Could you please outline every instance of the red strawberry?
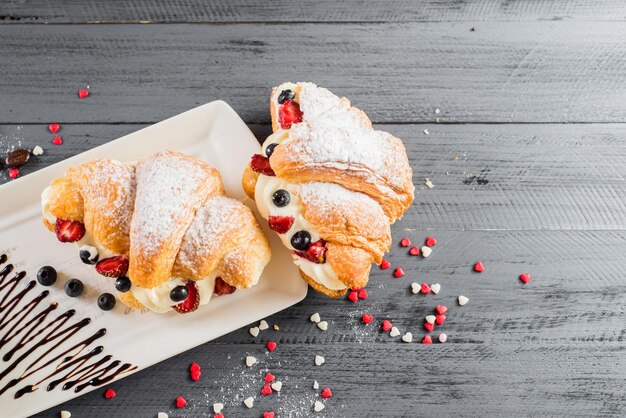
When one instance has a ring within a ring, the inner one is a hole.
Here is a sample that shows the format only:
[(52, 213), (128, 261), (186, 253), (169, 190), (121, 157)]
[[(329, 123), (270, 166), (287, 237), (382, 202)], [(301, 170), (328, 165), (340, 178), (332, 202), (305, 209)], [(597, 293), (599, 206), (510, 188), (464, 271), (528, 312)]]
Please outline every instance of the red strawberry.
[(270, 165), (269, 158), (264, 156), (260, 154), (253, 154), (250, 164), (252, 169), (256, 172), (266, 175), (271, 176), (276, 176)]
[(405, 274), (402, 268), (400, 267), (399, 267), (394, 270), (394, 277), (399, 278), (404, 276)]
[(321, 395), (324, 398), (328, 398), (332, 397), (332, 393), (330, 389), (331, 388), (326, 387), (322, 390)]
[(188, 292), (187, 298), (183, 301), (173, 306), (176, 311), (181, 314), (193, 312), (198, 308), (200, 299), (198, 289), (196, 285), (195, 281), (190, 280), (185, 283), (186, 288)]
[(367, 293), (366, 289), (360, 289), (358, 293), (358, 298), (364, 300), (368, 298), (368, 291)]
[(349, 293), (348, 298), (348, 299), (354, 303), (358, 301), (358, 292), (354, 291), (353, 291)]
[(361, 318), (363, 323), (366, 325), (373, 321), (373, 316), (370, 314), (366, 314), (368, 313), (364, 314), (363, 314)]
[(438, 314), (434, 317), (436, 318), (435, 320), (437, 324), (437, 325), (441, 325), (445, 322), (446, 318), (446, 316), (442, 314)]
[(437, 314), (443, 315), (449, 309), (444, 305), (438, 305), (437, 304), (436, 309)]
[(126, 257), (122, 256), (114, 256), (98, 261), (95, 268), (98, 273), (106, 277), (117, 278), (123, 276), (127, 273), (129, 266), (129, 261)]
[(275, 380), (275, 376), (272, 374), (268, 372), (265, 375), (264, 379), (266, 383), (270, 383), (274, 381)]
[(48, 127), (49, 131), (54, 134), (54, 133), (58, 132), (60, 128), (60, 124), (56, 123), (50, 123)]
[(230, 285), (223, 280), (220, 276), (218, 276), (215, 281), (214, 290), (215, 295), (219, 296), (223, 295), (232, 294), (236, 289), (235, 287)]
[(57, 218), (55, 226), (55, 230), (57, 238), (60, 242), (75, 242), (79, 240), (84, 236), (85, 232), (85, 228), (83, 223), (79, 221), (71, 221)]
[(381, 325), (381, 329), (386, 332), (390, 330), (392, 327), (393, 326), (391, 322), (387, 320), (383, 320)]
[(294, 222), (294, 218), (290, 216), (269, 216), (268, 222), (270, 228), (278, 233), (282, 234), (286, 233), (290, 229)]
[(432, 344), (432, 339), (430, 335), (426, 335), (423, 337), (422, 344)]
[(271, 341), (267, 343), (267, 347), (270, 352), (274, 351), (277, 347), (277, 343), (273, 341)]
[(15, 168), (10, 168), (9, 171), (9, 177), (12, 179), (14, 179), (18, 177), (19, 173), (19, 169)]
[(380, 265), (380, 268), (384, 270), (389, 268), (390, 266), (390, 262), (388, 261), (389, 260), (383, 259)]
[(89, 96), (89, 91), (85, 89), (81, 89), (78, 91), (78, 95), (80, 99), (83, 99)]
[(325, 263), (326, 259), (326, 252), (325, 241), (321, 240), (312, 243), (306, 251), (300, 251), (294, 250), (295, 254), (308, 260), (314, 263), (321, 264)]
[(288, 129), (293, 125), (291, 124), (302, 122), (302, 118), (303, 114), (298, 103), (293, 100), (285, 100), (279, 109), (278, 119), (282, 129)]
[(415, 246), (414, 246), (410, 249), (409, 253), (412, 255), (416, 256), (420, 254), (420, 250), (419, 247)]
[(429, 247), (432, 247), (437, 245), (437, 241), (434, 237), (430, 236), (428, 236), (426, 240), (425, 245)]
[(477, 261), (479, 262), (476, 262), (473, 268), (474, 271), (480, 273), (484, 271), (484, 265), (481, 261)]
[(519, 279), (525, 284), (529, 282), (531, 278), (531, 275), (528, 273), (524, 273), (519, 276)]
[(110, 388), (105, 391), (104, 396), (107, 399), (111, 399), (115, 397), (116, 395), (115, 391), (112, 389)]
[(52, 143), (55, 145), (59, 145), (63, 144), (63, 140), (62, 137), (57, 135), (52, 139)]
[(400, 243), (400, 246), (405, 247), (407, 247), (411, 245), (411, 242), (409, 238), (408, 237), (403, 237)]
[(261, 394), (266, 395), (270, 395), (272, 392), (272, 390), (269, 384), (265, 384), (262, 389), (261, 392)]
[(265, 411), (263, 414), (263, 418), (273, 418), (275, 417), (275, 413), (271, 411)]
[(421, 285), (421, 289), (420, 290), (422, 294), (426, 294), (431, 293), (432, 290), (430, 286), (426, 283), (422, 283)]
[(434, 328), (434, 324), (427, 322), (425, 322), (424, 325), (424, 327), (427, 331), (432, 332)]

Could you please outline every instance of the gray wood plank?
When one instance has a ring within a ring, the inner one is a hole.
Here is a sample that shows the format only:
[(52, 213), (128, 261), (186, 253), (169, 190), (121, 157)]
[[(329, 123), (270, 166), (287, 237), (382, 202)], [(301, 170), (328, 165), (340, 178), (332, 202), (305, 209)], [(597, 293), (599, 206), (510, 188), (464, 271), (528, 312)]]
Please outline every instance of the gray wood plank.
[[(487, 22), (476, 32), (470, 32), (464, 23), (424, 23), (263, 25), (259, 24), (206, 25), (0, 25), (0, 70), (5, 81), (0, 87), (0, 123), (46, 122), (52, 119), (64, 122), (154, 122), (204, 102), (221, 98), (231, 103), (247, 122), (268, 122), (267, 100), (270, 87), (286, 80), (312, 80), (350, 98), (377, 123), (433, 122), (436, 107), (443, 109), (442, 122), (626, 122), (626, 86), (623, 82), (624, 56), (617, 52), (626, 49), (626, 25), (619, 22)], [(90, 84), (93, 95), (83, 101), (77, 99), (76, 90)]]
[(213, 22), (225, 23), (232, 22), (366, 22), (389, 21), (403, 22), (414, 21), (469, 21), (473, 22), (494, 21), (570, 20), (624, 20), (626, 16), (626, 6), (620, 1), (581, 0), (531, 1), (483, 0), (468, 2), (456, 0), (432, 0), (424, 1), (400, 0), (370, 0), (365, 4), (358, 0), (339, 1), (327, 0), (307, 0), (295, 2), (287, 0), (275, 0), (270, 2), (259, 0), (221, 0), (209, 2), (198, 0), (144, 0), (130, 4), (122, 0), (104, 2), (96, 0), (75, 0), (51, 3), (44, 0), (33, 0), (26, 2), (6, 2), (0, 5), (0, 23), (106, 23)]
[[(226, 416), (258, 417), (263, 410), (274, 409), (281, 416), (308, 416), (316, 394), (311, 387), (313, 379), (334, 391), (323, 416), (342, 417), (370, 416), (373, 411), (383, 416), (622, 416), (626, 411), (625, 319), (626, 287), (621, 268), (626, 261), (626, 231), (435, 231), (439, 242), (430, 258), (424, 259), (409, 256), (395, 245), (389, 257), (393, 265), (402, 265), (408, 276), (394, 280), (389, 271), (374, 269), (369, 288), (370, 298), (355, 304), (345, 300), (332, 301), (311, 292), (303, 302), (267, 319), (280, 326), (280, 331), (267, 330), (255, 339), (244, 328), (174, 358), (113, 385), (119, 396), (107, 401), (100, 390), (37, 416), (50, 418), (63, 407), (78, 416), (154, 417), (159, 410), (183, 417), (211, 416), (209, 405), (215, 402), (226, 402)], [(449, 306), (447, 322), (432, 333), (446, 332), (450, 338), (445, 345), (421, 346), (423, 318), (439, 303)], [(386, 317), (403, 331), (413, 331), (415, 341), (410, 345), (382, 334), (373, 326)], [(284, 384), (281, 395), (259, 396), (264, 370), (272, 371)], [(438, 295), (416, 296), (407, 291), (411, 281), (439, 282), (443, 288)], [(196, 384), (188, 380), (187, 366), (194, 360), (203, 366), (203, 379)], [(307, 318), (316, 311), (331, 324), (327, 332), (321, 332)], [(173, 407), (173, 400), (181, 394), (191, 402), (180, 412)], [(261, 365), (248, 370), (242, 363), (246, 355), (255, 355)], [(241, 405), (241, 399), (251, 395), (258, 397), (255, 407), (249, 411)], [(361, 313), (370, 312), (376, 320), (366, 327), (358, 323)], [(471, 271), (472, 264), (480, 258), (487, 267), (482, 275)], [(528, 271), (534, 276), (530, 283), (522, 286), (516, 275)], [(263, 344), (271, 340), (278, 341), (278, 350), (268, 355)], [(454, 302), (459, 293), (470, 297), (470, 302), (462, 308)], [(318, 368), (312, 363), (316, 353), (325, 356), (326, 364)], [(430, 231), (421, 230), (409, 235), (417, 243)], [(395, 227), (395, 243), (405, 234)]]
[[(395, 227), (402, 230), (425, 228), (436, 230), (497, 229), (512, 230), (559, 229), (599, 230), (604, 229), (622, 230), (626, 228), (626, 124), (548, 125), (544, 124), (408, 125), (376, 125), (380, 129), (387, 130), (404, 140), (414, 173), (414, 183), (417, 188), (415, 203)], [(24, 175), (139, 129), (145, 125), (80, 125), (63, 125), (60, 133), (66, 142), (61, 146), (52, 145), (45, 125), (0, 125), (0, 153), (20, 145), (30, 148), (38, 144), (45, 148), (45, 154), (32, 160), (22, 171)], [(269, 131), (268, 125), (250, 125), (258, 138), (265, 138)], [(0, 182), (7, 182), (7, 169), (0, 171)], [(436, 185), (430, 190), (423, 184), (426, 177)], [(428, 128), (429, 136), (422, 133)]]

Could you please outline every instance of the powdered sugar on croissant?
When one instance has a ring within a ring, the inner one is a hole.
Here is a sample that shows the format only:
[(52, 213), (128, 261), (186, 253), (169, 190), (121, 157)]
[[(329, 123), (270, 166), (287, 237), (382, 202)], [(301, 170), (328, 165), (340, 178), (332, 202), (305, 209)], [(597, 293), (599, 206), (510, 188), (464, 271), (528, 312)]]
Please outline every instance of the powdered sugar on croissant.
[[(285, 245), (293, 250), (294, 258), (305, 280), (317, 290), (334, 297), (340, 296), (350, 287), (361, 287), (366, 284), (372, 262), (381, 263), (383, 253), (391, 246), (390, 225), (406, 211), (413, 199), (412, 173), (402, 142), (388, 133), (374, 130), (367, 116), (360, 110), (351, 106), (349, 101), (311, 83), (286, 83), (274, 89), (271, 98), (272, 125), (275, 132), (263, 144), (264, 155), (254, 156), (242, 179), (243, 188), (249, 196), (255, 199), (262, 215), (279, 234)], [(289, 203), (284, 205), (284, 199), (276, 199), (276, 192), (289, 195)], [(301, 238), (303, 234), (307, 238), (303, 244)]]
[[(166, 151), (149, 156), (134, 164), (126, 164), (109, 160), (96, 160), (68, 170), (67, 175), (52, 182), (42, 195), (44, 224), (58, 235), (60, 224), (68, 241), (96, 247), (100, 259), (95, 270), (110, 277), (128, 276), (132, 284), (130, 290), (119, 294), (121, 300), (129, 306), (163, 312), (174, 309), (182, 313), (190, 312), (209, 301), (214, 293), (220, 294), (231, 293), (236, 288), (246, 288), (256, 284), (270, 257), (269, 244), (250, 209), (240, 202), (225, 196), (219, 173), (204, 162), (182, 154)], [(75, 231), (79, 231), (82, 224), (84, 236), (71, 236)], [(175, 294), (185, 299), (172, 299)]]

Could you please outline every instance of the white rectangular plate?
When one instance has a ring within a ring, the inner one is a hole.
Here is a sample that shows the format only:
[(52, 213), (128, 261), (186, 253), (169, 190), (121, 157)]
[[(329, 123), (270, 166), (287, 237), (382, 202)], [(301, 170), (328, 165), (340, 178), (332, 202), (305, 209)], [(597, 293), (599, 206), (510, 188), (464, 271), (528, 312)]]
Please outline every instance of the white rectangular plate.
[[(113, 311), (105, 312), (97, 308), (96, 299), (103, 292), (114, 293), (113, 280), (98, 275), (92, 267), (81, 263), (75, 245), (60, 243), (41, 223), (40, 194), (52, 179), (62, 176), (68, 168), (96, 158), (107, 158), (132, 161), (151, 153), (167, 149), (183, 152), (205, 160), (221, 172), (227, 194), (242, 201), (246, 199), (240, 181), (242, 173), (252, 154), (259, 152), (260, 147), (254, 136), (230, 106), (218, 100), (196, 108), (4, 185), (0, 187), (0, 254), (7, 253), (16, 271), (25, 271), (28, 277), (20, 282), (21, 288), (36, 277), (37, 270), (44, 265), (52, 265), (60, 272), (55, 286), (45, 288), (38, 284), (20, 304), (19, 309), (46, 288), (51, 294), (19, 323), (24, 323), (55, 301), (60, 305), (47, 319), (52, 319), (69, 309), (76, 309), (75, 322), (83, 318), (90, 318), (92, 322), (71, 338), (74, 344), (88, 337), (101, 328), (106, 328), (106, 334), (88, 347), (104, 346), (104, 353), (137, 366), (135, 372), (293, 305), (305, 297), (308, 287), (300, 278), (288, 252), (276, 236), (266, 229), (272, 248), (272, 260), (266, 268), (257, 286), (227, 296), (217, 297), (194, 313), (182, 315), (176, 313), (160, 314), (129, 311), (119, 301)], [(35, 383), (54, 372), (59, 364), (60, 360), (46, 366), (0, 396), (1, 416), (16, 417), (31, 415), (95, 389), (90, 385), (77, 394), (71, 389), (64, 391), (60, 385), (51, 391), (46, 390), (49, 380), (39, 385), (37, 390), (15, 399), (16, 390), (26, 385)], [(43, 336), (44, 332), (6, 362), (2, 357), (20, 341), (20, 335), (0, 348), (0, 373)], [(63, 291), (63, 284), (70, 277), (80, 278), (87, 287), (80, 298), (69, 298)], [(22, 375), (28, 365), (48, 349), (37, 350), (0, 381), (0, 390), (9, 381)], [(67, 341), (52, 353), (60, 353), (71, 346)], [(0, 342), (8, 331), (10, 325), (0, 330)], [(4, 294), (6, 290), (0, 290), (0, 306)], [(0, 322), (5, 313), (0, 312)]]

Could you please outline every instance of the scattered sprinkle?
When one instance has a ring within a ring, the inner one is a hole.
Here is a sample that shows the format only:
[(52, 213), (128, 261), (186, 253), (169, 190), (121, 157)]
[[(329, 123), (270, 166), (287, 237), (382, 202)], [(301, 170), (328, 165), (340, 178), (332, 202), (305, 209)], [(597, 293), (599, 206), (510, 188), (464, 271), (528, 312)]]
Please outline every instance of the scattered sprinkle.
[(277, 343), (273, 341), (271, 341), (266, 344), (267, 348), (270, 352), (274, 351), (277, 347)]
[(428, 129), (424, 129), (423, 132), (425, 135), (429, 135), (429, 133)]
[(425, 335), (422, 340), (422, 344), (432, 344), (432, 339), (430, 335)]
[(474, 264), (473, 269), (475, 272), (482, 273), (484, 270), (484, 264), (480, 261), (479, 261)]
[[(168, 414), (163, 412), (160, 412), (157, 414), (157, 418), (169, 418)], [(61, 418), (63, 418), (62, 416)]]
[(20, 172), (19, 169), (15, 168), (10, 168), (9, 171), (9, 176), (12, 180), (13, 179), (17, 178)]
[(381, 324), (381, 329), (385, 332), (389, 331), (392, 327), (392, 323), (391, 322), (387, 320), (383, 320)]
[(78, 95), (80, 99), (83, 99), (89, 96), (89, 91), (85, 89), (81, 89), (78, 91)]
[(317, 355), (315, 357), (315, 364), (318, 366), (320, 366), (325, 363), (325, 358), (323, 356)]
[(392, 327), (390, 332), (390, 336), (392, 337), (396, 337), (400, 335), (400, 332), (397, 327)]
[(411, 245), (411, 242), (409, 238), (408, 237), (403, 237), (400, 243), (400, 246), (405, 247), (407, 247)]
[(381, 263), (380, 268), (383, 270), (388, 269), (390, 266), (390, 262), (388, 261), (389, 260), (383, 259)]
[(48, 125), (48, 130), (53, 134), (58, 132), (60, 128), (60, 124), (56, 123), (52, 123)]
[(432, 236), (428, 236), (426, 239), (425, 244), (426, 246), (431, 247), (436, 246), (437, 244), (437, 240)]
[(59, 145), (63, 144), (63, 140), (61, 136), (57, 135), (52, 140), (52, 144), (57, 145)]
[(433, 324), (434, 323), (436, 318), (435, 315), (429, 315), (425, 317), (426, 322), (429, 323)]
[(426, 283), (422, 283), (420, 288), (420, 292), (423, 294), (427, 294), (431, 293), (431, 289), (429, 285)]
[(434, 324), (432, 323), (426, 322), (424, 323), (424, 327), (428, 332), (432, 332), (434, 329)]
[(443, 333), (439, 335), (438, 339), (440, 343), (445, 343), (447, 340), (447, 335), (444, 333)]
[(441, 288), (441, 285), (438, 283), (436, 283), (431, 285), (431, 289), (432, 293), (437, 294), (438, 294)]
[(32, 153), (33, 155), (38, 156), (42, 155), (44, 151), (43, 152), (43, 148), (38, 145), (33, 148)]
[(438, 315), (439, 314), (445, 314), (448, 310), (447, 306), (443, 305), (437, 305), (435, 309)]
[(431, 255), (432, 251), (432, 249), (431, 248), (427, 246), (423, 246), (421, 249), (422, 256), (425, 258), (426, 258)]
[(476, 27), (474, 26), (472, 26), (470, 30), (471, 32), (475, 32), (476, 31)]
[(271, 384), (271, 386), (272, 389), (277, 392), (280, 392), (282, 388), (282, 382), (278, 381), (275, 382)]
[(265, 330), (269, 328), (269, 324), (265, 320), (261, 320), (259, 323), (258, 328), (261, 330)]
[(531, 278), (531, 275), (528, 273), (524, 273), (519, 276), (519, 279), (525, 284), (529, 282)]
[(320, 412), (325, 408), (324, 404), (319, 401), (315, 401), (313, 408), (315, 412)]
[(402, 337), (402, 341), (408, 343), (412, 342), (412, 333), (408, 332), (406, 332)]
[(105, 391), (104, 396), (107, 399), (111, 399), (115, 397), (116, 395), (115, 391), (113, 389), (109, 388)]
[(280, 328), (279, 327), (276, 323), (275, 325), (274, 323), (273, 328), (275, 331), (279, 331)]
[(435, 186), (430, 179), (426, 178), (425, 179), (425, 184), (424, 182), (425, 186), (426, 186), (430, 189), (434, 188)]
[(413, 294), (416, 294), (420, 292), (421, 287), (417, 282), (416, 284), (415, 282), (411, 284), (411, 290)]
[(329, 387), (326, 387), (322, 390), (321, 395), (322, 397), (326, 399), (332, 397), (332, 393)]
[(358, 300), (358, 292), (356, 291), (351, 291), (348, 296), (348, 299), (354, 303), (356, 303)]
[(246, 365), (247, 367), (251, 367), (255, 364), (257, 363), (257, 359), (255, 357), (251, 356), (247, 356), (246, 359)]
[[(69, 418), (71, 417), (71, 413), (69, 411), (63, 410), (64, 411), (60, 411), (60, 418)], [(157, 417), (160, 418), (162, 417)]]
[(403, 277), (405, 274), (402, 268), (400, 267), (399, 267), (395, 269), (393, 275), (397, 278)]
[(176, 398), (176, 407), (179, 408), (179, 409), (184, 407), (187, 403), (187, 401), (181, 396), (180, 396)]
[(469, 300), (468, 298), (462, 295), (458, 297), (458, 304), (461, 306), (465, 305)]
[(317, 324), (317, 325), (320, 330), (325, 331), (328, 329), (328, 322), (326, 321), (322, 321)]
[(364, 300), (368, 298), (368, 291), (367, 293), (366, 289), (360, 289), (358, 292), (358, 298)]
[(272, 389), (270, 385), (269, 384), (265, 384), (262, 389), (261, 392), (262, 395), (266, 396), (271, 394), (272, 393)]
[(410, 254), (416, 256), (420, 254), (420, 252), (419, 247), (415, 246), (413, 246), (409, 251)]
[(310, 321), (314, 323), (319, 323), (321, 321), (321, 317), (320, 317), (319, 313), (316, 312), (310, 316)]
[(319, 389), (319, 383), (315, 380), (314, 379), (313, 388), (314, 389), (316, 390)]
[(224, 407), (224, 404), (222, 403), (217, 403), (213, 404), (213, 409), (215, 413), (221, 413)]
[(249, 397), (243, 400), (244, 405), (248, 408), (252, 408), (254, 404), (254, 397)]
[(249, 332), (253, 337), (257, 337), (258, 336), (260, 331), (259, 327), (251, 327), (249, 330)]
[(268, 372), (267, 372), (264, 377), (264, 381), (267, 383), (270, 383), (274, 381), (275, 380), (275, 376), (272, 374)]
[(435, 114), (439, 114), (440, 113), (440, 109), (438, 108), (435, 109)]
[(437, 325), (441, 325), (445, 322), (446, 318), (446, 316), (442, 314), (438, 314), (437, 316), (436, 314), (436, 323)]

